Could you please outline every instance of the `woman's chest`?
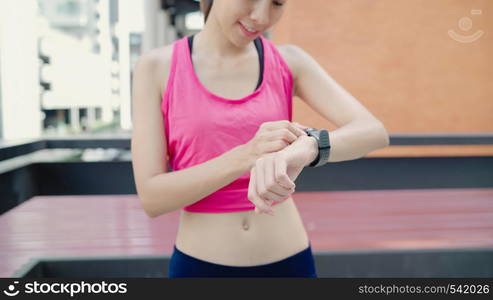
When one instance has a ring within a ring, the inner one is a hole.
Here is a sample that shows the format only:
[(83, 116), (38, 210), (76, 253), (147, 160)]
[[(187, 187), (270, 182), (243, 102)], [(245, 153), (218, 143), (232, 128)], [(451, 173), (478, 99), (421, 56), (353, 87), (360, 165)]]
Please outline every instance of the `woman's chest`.
[(179, 140), (188, 145), (198, 143), (211, 146), (216, 143), (232, 146), (247, 142), (255, 135), (261, 124), (267, 122), (290, 119), (288, 105), (282, 96), (266, 88), (250, 99), (246, 99), (241, 103), (229, 103), (224, 100), (214, 98), (202, 93), (190, 93), (182, 92), (181, 96), (173, 98), (173, 103), (168, 111), (170, 131), (170, 140)]

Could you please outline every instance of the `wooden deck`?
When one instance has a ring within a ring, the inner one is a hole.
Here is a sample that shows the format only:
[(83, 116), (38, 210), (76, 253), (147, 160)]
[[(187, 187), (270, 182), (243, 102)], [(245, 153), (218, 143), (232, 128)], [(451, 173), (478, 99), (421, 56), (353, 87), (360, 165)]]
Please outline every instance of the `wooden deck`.
[[(299, 209), (311, 240), (313, 252), (340, 249), (398, 249), (493, 247), (493, 189), (429, 189), (423, 190), (336, 191), (322, 192), (296, 192), (293, 196)], [(105, 195), (85, 196), (38, 196), (29, 200), (0, 216), (0, 277), (9, 277), (31, 258), (47, 257), (151, 255), (165, 255), (171, 253), (179, 221), (179, 210), (153, 219), (148, 218), (141, 208), (137, 195)]]

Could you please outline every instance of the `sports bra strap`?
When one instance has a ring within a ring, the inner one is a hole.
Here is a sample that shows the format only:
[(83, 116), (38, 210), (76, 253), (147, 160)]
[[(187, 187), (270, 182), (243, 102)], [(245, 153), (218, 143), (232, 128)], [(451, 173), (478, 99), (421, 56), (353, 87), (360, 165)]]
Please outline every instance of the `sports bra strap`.
[[(262, 41), (261, 43), (260, 37), (257, 37), (254, 41), (254, 43), (258, 53), (260, 68), (260, 72), (258, 82), (256, 87), (255, 90), (258, 89), (262, 82), (263, 78), (264, 61), (263, 48)], [(190, 54), (191, 57), (193, 46), (193, 39), (195, 35), (195, 34), (188, 36), (188, 42)]]

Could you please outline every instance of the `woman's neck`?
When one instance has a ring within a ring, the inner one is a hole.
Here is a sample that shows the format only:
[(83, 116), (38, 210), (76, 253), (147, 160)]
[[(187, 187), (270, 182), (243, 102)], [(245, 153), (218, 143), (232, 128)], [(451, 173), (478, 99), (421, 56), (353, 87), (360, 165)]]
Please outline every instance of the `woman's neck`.
[(231, 42), (229, 38), (225, 36), (218, 24), (213, 18), (209, 18), (207, 23), (201, 31), (194, 36), (194, 53), (196, 48), (201, 53), (207, 53), (207, 55), (223, 59), (237, 59), (246, 55), (250, 54), (252, 50), (256, 51), (253, 43), (248, 43), (243, 47), (239, 47), (235, 44)]

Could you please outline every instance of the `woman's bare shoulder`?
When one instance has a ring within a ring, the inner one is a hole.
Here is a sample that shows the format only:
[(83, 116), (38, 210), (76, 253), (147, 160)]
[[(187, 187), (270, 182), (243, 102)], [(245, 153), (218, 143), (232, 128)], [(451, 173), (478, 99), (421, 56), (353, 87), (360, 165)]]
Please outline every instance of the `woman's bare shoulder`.
[(293, 44), (282, 44), (284, 45), (280, 45), (276, 46), (281, 55), (284, 59), (292, 72), (294, 77), (297, 77), (300, 63), (303, 63), (302, 57), (300, 55), (300, 51), (304, 51), (302, 49), (297, 46)]
[(299, 68), (298, 68), (300, 61), (299, 55), (297, 55), (297, 46), (290, 44), (284, 44), (282, 45), (276, 45), (276, 47), (286, 63), (291, 71), (291, 72), (295, 81), (298, 77), (298, 72)]
[(145, 64), (151, 69), (156, 81), (160, 88), (161, 94), (164, 90), (169, 74), (172, 58), (173, 49), (173, 45), (171, 44), (151, 49), (145, 52), (140, 56), (136, 63), (137, 64)]

